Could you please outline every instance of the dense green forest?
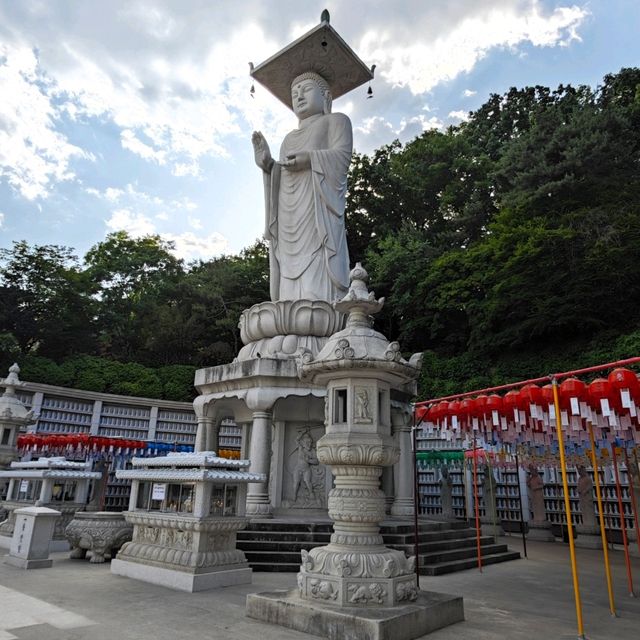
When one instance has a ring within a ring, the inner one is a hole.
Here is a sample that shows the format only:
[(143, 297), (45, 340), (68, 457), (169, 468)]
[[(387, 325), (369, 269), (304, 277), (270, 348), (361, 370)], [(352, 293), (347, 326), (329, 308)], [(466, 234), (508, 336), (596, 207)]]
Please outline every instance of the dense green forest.
[[(419, 397), (453, 393), (640, 354), (640, 68), (631, 68), (606, 76), (599, 87), (527, 87), (492, 96), (461, 125), (442, 131), (430, 130), (404, 146), (396, 141), (369, 155), (353, 154), (347, 210), (347, 229), (352, 262), (364, 261), (377, 295), (388, 299), (377, 325), (389, 338), (398, 339), (407, 352), (426, 351)], [(21, 363), (23, 379), (109, 392), (190, 400), (194, 368), (229, 362), (240, 347), (237, 323), (241, 310), (268, 298), (268, 261), (266, 245), (259, 242), (239, 254), (186, 265), (171, 255), (171, 246), (155, 235), (136, 240), (119, 231), (92, 248), (80, 262), (71, 248), (18, 242), (0, 252), (0, 365), (4, 370), (13, 359)]]

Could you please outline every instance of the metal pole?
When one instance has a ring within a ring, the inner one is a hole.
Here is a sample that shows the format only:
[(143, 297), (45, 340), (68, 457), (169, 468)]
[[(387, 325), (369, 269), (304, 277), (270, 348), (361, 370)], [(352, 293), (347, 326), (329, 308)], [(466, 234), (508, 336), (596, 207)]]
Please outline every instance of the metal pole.
[(612, 458), (614, 469), (616, 489), (618, 505), (620, 517), (626, 568), (629, 591), (629, 595), (633, 597), (635, 596), (633, 582), (626, 529), (626, 523), (624, 510), (623, 506), (617, 459), (615, 442), (612, 447)]
[(517, 483), (518, 497), (520, 505), (520, 525), (523, 545), (524, 557), (528, 559), (525, 530), (524, 508), (521, 491), (519, 469), (520, 471), (519, 459), (517, 451), (517, 446), (516, 444), (515, 455), (516, 473)]
[(602, 499), (600, 486), (599, 469), (595, 448), (595, 441), (591, 422), (587, 422), (591, 448), (591, 459), (594, 476), (599, 517), (600, 530), (603, 548), (603, 555), (604, 559), (610, 610), (611, 616), (616, 616), (615, 606), (609, 558)]
[(479, 571), (482, 572), (482, 560), (480, 532), (479, 504), (477, 488), (477, 470), (476, 447), (476, 437), (474, 432), (473, 443), (473, 489), (475, 505), (476, 543), (477, 541), (477, 558)]
[(412, 417), (412, 436), (413, 458), (414, 484), (414, 547), (415, 561), (416, 583), (419, 590), (420, 586), (419, 555), (418, 524), (418, 502), (419, 498), (418, 487), (417, 454), (417, 442), (416, 433), (417, 427), (415, 419), (415, 408)]
[(554, 377), (552, 382), (556, 420), (557, 435), (558, 437), (561, 468), (564, 496), (564, 502), (567, 521), (567, 527), (569, 542), (572, 574), (578, 631), (578, 638), (585, 640), (582, 613), (582, 609), (574, 542), (573, 535), (573, 529), (569, 496), (569, 491), (566, 468), (564, 442), (557, 381)]

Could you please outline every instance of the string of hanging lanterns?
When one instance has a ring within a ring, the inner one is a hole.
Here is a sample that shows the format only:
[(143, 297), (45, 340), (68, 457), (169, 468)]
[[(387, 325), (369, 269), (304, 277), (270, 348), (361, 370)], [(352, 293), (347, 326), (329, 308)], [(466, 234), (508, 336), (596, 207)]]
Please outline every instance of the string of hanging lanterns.
[(50, 455), (55, 453), (78, 457), (85, 457), (95, 453), (129, 454), (133, 455), (147, 451), (156, 452), (166, 452), (170, 451), (189, 452), (193, 451), (193, 446), (173, 443), (137, 440), (118, 438), (112, 438), (79, 433), (71, 434), (29, 433), (18, 436), (17, 446), (21, 453), (34, 452), (42, 452)]
[[(511, 389), (503, 395), (478, 393), (475, 397), (450, 396), (451, 400), (445, 399), (416, 403), (416, 421), (459, 436), (468, 433), (479, 432), (496, 442), (517, 443), (523, 442), (544, 444), (551, 439), (557, 439), (553, 384), (540, 385), (530, 382), (517, 389)], [(640, 444), (640, 383), (636, 374), (628, 368), (617, 367), (605, 378), (599, 377), (587, 383), (575, 377), (569, 377), (559, 384), (558, 390), (562, 424), (566, 429), (565, 437), (588, 444), (587, 423), (592, 425), (596, 439), (617, 443), (621, 440)]]

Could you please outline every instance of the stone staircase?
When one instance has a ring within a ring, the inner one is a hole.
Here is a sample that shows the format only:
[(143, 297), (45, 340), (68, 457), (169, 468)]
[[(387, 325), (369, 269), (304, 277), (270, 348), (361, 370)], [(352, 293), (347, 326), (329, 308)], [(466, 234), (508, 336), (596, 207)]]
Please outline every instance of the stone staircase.
[[(251, 521), (246, 529), (237, 533), (237, 547), (245, 553), (250, 565), (255, 571), (298, 572), (300, 568), (300, 553), (302, 549), (308, 550), (328, 543), (333, 529), (329, 520), (304, 521), (288, 519), (255, 520)], [(463, 522), (442, 522), (421, 519), (419, 523), (418, 548), (422, 575), (438, 575), (472, 568), (477, 566), (475, 529), (469, 527)], [(413, 523), (405, 520), (393, 520), (382, 523), (381, 530), (386, 545), (403, 551), (410, 556), (415, 554)], [(492, 536), (480, 536), (483, 566), (520, 558), (520, 553), (509, 550), (506, 544), (497, 543)]]

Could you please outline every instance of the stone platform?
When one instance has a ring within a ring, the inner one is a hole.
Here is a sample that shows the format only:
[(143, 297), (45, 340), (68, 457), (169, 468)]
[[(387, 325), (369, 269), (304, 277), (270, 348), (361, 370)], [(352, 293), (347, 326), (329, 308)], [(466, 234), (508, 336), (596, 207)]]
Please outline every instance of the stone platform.
[(420, 591), (417, 600), (409, 604), (390, 608), (380, 607), (368, 609), (349, 607), (340, 607), (301, 600), (296, 589), (248, 595), (246, 611), (249, 617), (333, 640), (410, 640), (444, 627), (464, 620), (463, 598), (434, 592)]
[(190, 593), (223, 587), (251, 583), (252, 571), (248, 566), (240, 568), (233, 565), (222, 567), (218, 570), (201, 573), (195, 573), (184, 571), (120, 560), (116, 558), (111, 563), (111, 572), (116, 575), (122, 576)]

